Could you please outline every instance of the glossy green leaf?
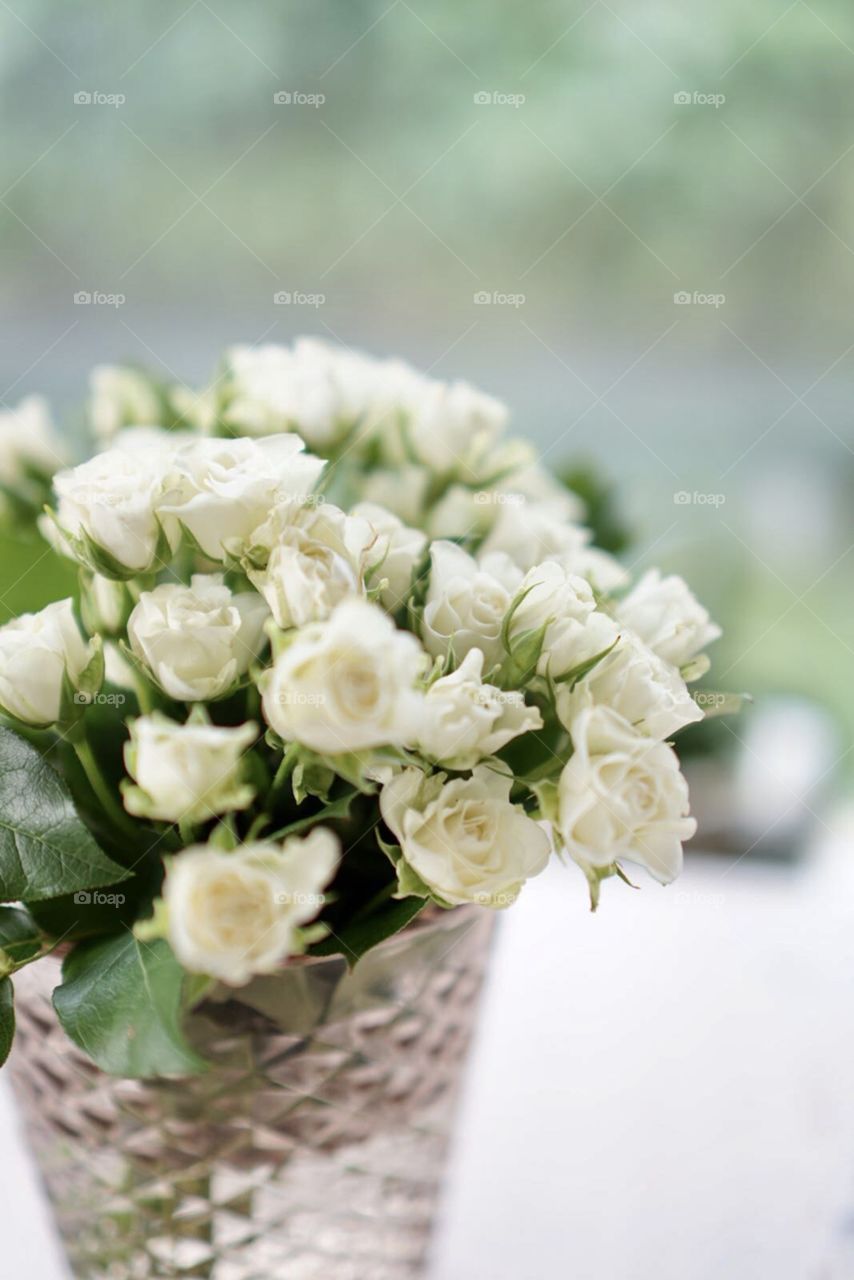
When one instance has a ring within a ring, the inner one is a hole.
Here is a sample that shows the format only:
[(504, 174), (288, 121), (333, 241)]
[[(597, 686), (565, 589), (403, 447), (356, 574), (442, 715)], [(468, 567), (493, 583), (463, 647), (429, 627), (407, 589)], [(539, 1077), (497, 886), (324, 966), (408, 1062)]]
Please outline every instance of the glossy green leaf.
[(123, 881), (128, 874), (104, 853), (80, 818), (65, 782), (30, 743), (12, 731), (0, 727), (0, 900), (33, 902)]
[(78, 945), (63, 965), (63, 984), (54, 991), (54, 1008), (68, 1036), (109, 1074), (138, 1078), (196, 1074), (206, 1069), (206, 1063), (193, 1050), (185, 1038), (181, 1023), (185, 974), (165, 941), (141, 942), (128, 931), (121, 935)]
[(351, 968), (369, 950), (406, 927), (427, 904), (427, 899), (420, 897), (410, 897), (401, 899), (391, 899), (363, 919), (353, 921), (309, 949), (313, 955), (335, 955), (340, 953)]

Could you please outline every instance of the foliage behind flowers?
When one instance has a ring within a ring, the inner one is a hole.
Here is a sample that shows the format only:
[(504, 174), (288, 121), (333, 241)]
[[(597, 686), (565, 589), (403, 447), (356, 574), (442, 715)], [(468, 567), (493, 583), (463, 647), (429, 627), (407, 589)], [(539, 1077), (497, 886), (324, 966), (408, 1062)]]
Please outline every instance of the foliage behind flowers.
[[(694, 834), (686, 786), (668, 739), (703, 714), (685, 684), (708, 669), (703, 650), (719, 633), (681, 579), (648, 572), (633, 588), (622, 565), (592, 542), (579, 499), (551, 477), (524, 442), (507, 436), (505, 406), (464, 383), (436, 383), (399, 361), (380, 361), (304, 338), (293, 347), (230, 350), (213, 384), (197, 393), (161, 386), (135, 370), (98, 369), (89, 412), (101, 452), (54, 477), (52, 504), (39, 526), (55, 552), (79, 564), (80, 594), (0, 628), (0, 889), (0, 962), (0, 1048), (7, 1053), (13, 1030), (12, 973), (58, 945), (69, 946), (55, 1007), (69, 1035), (108, 1071), (142, 1076), (204, 1069), (182, 1032), (182, 1015), (217, 982), (236, 987), (280, 968), (290, 956), (342, 954), (349, 963), (430, 908), (506, 908), (555, 853), (582, 868), (595, 907), (602, 881), (634, 863), (665, 884), (681, 870), (682, 842)], [(32, 457), (18, 476), (25, 497), (32, 495)]]

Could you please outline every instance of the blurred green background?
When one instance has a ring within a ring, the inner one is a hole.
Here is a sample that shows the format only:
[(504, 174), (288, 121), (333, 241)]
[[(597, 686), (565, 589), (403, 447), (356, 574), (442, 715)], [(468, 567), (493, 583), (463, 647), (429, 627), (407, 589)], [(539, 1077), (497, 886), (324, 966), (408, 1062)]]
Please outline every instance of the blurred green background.
[[(554, 466), (591, 458), (616, 484), (636, 539), (629, 559), (684, 572), (727, 630), (715, 653), (715, 684), (731, 689), (807, 694), (825, 702), (846, 737), (854, 727), (851, 382), (854, 365), (854, 112), (854, 10), (842, 0), (705, 4), (627, 0), (497, 6), (478, 0), (316, 0), (312, 3), (74, 3), (17, 0), (0, 6), (0, 97), (7, 122), (0, 177), (4, 306), (0, 398), (8, 405), (30, 390), (48, 393), (77, 448), (87, 371), (98, 362), (130, 360), (191, 384), (206, 378), (224, 344), (315, 333), (381, 354), (398, 352), (441, 377), (466, 376), (511, 403), (516, 429), (535, 437)], [(39, 550), (12, 544), (3, 548), (0, 606), (7, 614), (57, 590)], [(122, 295), (122, 305), (74, 302), (79, 292)]]

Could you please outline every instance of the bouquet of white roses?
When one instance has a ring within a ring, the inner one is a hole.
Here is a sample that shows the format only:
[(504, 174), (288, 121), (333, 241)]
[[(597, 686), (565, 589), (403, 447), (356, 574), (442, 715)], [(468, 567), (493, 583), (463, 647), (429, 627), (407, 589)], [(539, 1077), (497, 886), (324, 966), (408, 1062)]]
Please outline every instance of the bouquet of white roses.
[[(685, 782), (668, 739), (703, 714), (686, 684), (707, 670), (703, 649), (719, 632), (680, 579), (649, 571), (633, 586), (613, 556), (593, 546), (578, 499), (550, 476), (524, 442), (504, 436), (505, 407), (464, 383), (437, 383), (398, 361), (382, 361), (303, 339), (294, 346), (231, 349), (212, 385), (193, 395), (126, 368), (96, 369), (89, 415), (101, 450), (80, 466), (58, 470), (40, 528), (53, 551), (79, 564), (80, 593), (0, 627), (0, 901), (0, 1016), (0, 1048), (6, 1053), (13, 1033), (12, 973), (60, 944), (68, 950), (54, 1006), (69, 1035), (106, 1071), (137, 1076), (186, 1073), (203, 1067), (182, 1034), (182, 1016), (215, 982), (238, 986), (303, 954), (358, 957), (430, 908), (506, 908), (555, 853), (578, 864), (597, 903), (600, 881), (637, 863), (663, 884), (676, 877), (693, 827)], [(8, 432), (2, 488), (11, 511), (40, 494), (54, 449), (43, 423), (41, 435)]]

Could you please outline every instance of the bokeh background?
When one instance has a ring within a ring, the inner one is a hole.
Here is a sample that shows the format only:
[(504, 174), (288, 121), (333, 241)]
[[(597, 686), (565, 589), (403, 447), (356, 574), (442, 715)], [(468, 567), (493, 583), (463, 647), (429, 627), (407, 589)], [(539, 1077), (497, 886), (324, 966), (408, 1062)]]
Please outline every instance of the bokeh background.
[[(706, 846), (730, 860), (702, 859), (672, 915), (632, 899), (593, 941), (587, 919), (566, 963), (595, 963), (601, 1024), (612, 1028), (627, 1015), (614, 993), (640, 1001), (639, 1035), (684, 1033), (701, 990), (718, 1011), (685, 1067), (702, 1081), (710, 1143), (733, 1168), (729, 1207), (696, 1219), (679, 1276), (844, 1277), (846, 1263), (828, 1261), (845, 1220), (845, 1160), (822, 1164), (821, 1210), (806, 1196), (797, 1158), (816, 1138), (806, 1121), (784, 1149), (792, 1179), (771, 1189), (767, 1174), (782, 1158), (770, 1136), (804, 1101), (801, 1075), (784, 1076), (773, 1108), (753, 1113), (744, 1094), (745, 1055), (807, 1023), (811, 989), (792, 975), (828, 940), (821, 920), (850, 847), (846, 802), (854, 761), (854, 615), (852, 375), (854, 356), (854, 9), (844, 1), (538, 0), (523, 6), (437, 0), (325, 0), (275, 3), (0, 0), (0, 101), (7, 124), (0, 164), (3, 314), (0, 403), (44, 390), (78, 451), (88, 368), (97, 363), (130, 360), (178, 382), (204, 381), (225, 345), (316, 333), (378, 354), (399, 353), (441, 377), (465, 377), (509, 401), (517, 430), (534, 436), (555, 468), (592, 464), (610, 486), (632, 537), (627, 560), (683, 572), (726, 630), (714, 653), (713, 687), (752, 693), (756, 703), (740, 719), (703, 727), (689, 744)], [(544, 1217), (524, 1242), (540, 1262), (529, 1275), (576, 1274), (630, 1280), (672, 1276), (654, 1231), (647, 1252), (616, 1254), (606, 1231), (585, 1234), (580, 1214), (565, 1254)], [(12, 538), (0, 545), (0, 610), (13, 613), (55, 592), (58, 583), (32, 546)], [(579, 1153), (607, 1180), (623, 1169), (628, 1206), (603, 1184), (609, 1217), (667, 1215), (667, 1191), (639, 1159), (661, 1197), (639, 1207), (628, 1193), (628, 1163), (587, 1130)], [(781, 944), (789, 978), (769, 962), (758, 1015), (728, 1013), (715, 959), (726, 946), (725, 992), (737, 986), (733, 957), (754, 969)], [(823, 961), (825, 1012), (815, 1043), (836, 1023), (830, 992), (852, 974), (842, 941)], [(650, 1012), (630, 947), (643, 943), (652, 987), (670, 979), (672, 1004)], [(788, 1210), (797, 1230), (824, 1242), (815, 1255), (795, 1251), (773, 1223)], [(836, 1075), (818, 1076), (816, 1124), (835, 1125)], [(442, 1276), (463, 1276), (468, 1236), (458, 1215)], [(624, 1078), (608, 1100), (637, 1139), (632, 1087)], [(554, 1098), (556, 1131), (568, 1145), (578, 1118)], [(725, 1143), (752, 1113), (756, 1132), (736, 1150)], [(499, 1248), (479, 1280), (511, 1275)], [(740, 952), (755, 927), (767, 930), (768, 946)], [(747, 1207), (757, 1196), (768, 1212), (750, 1232)], [(528, 1036), (561, 1016), (540, 1007)], [(851, 1066), (850, 1034), (835, 1050)], [(500, 1237), (501, 1214), (479, 1224)], [(812, 898), (802, 877), (817, 875)]]

